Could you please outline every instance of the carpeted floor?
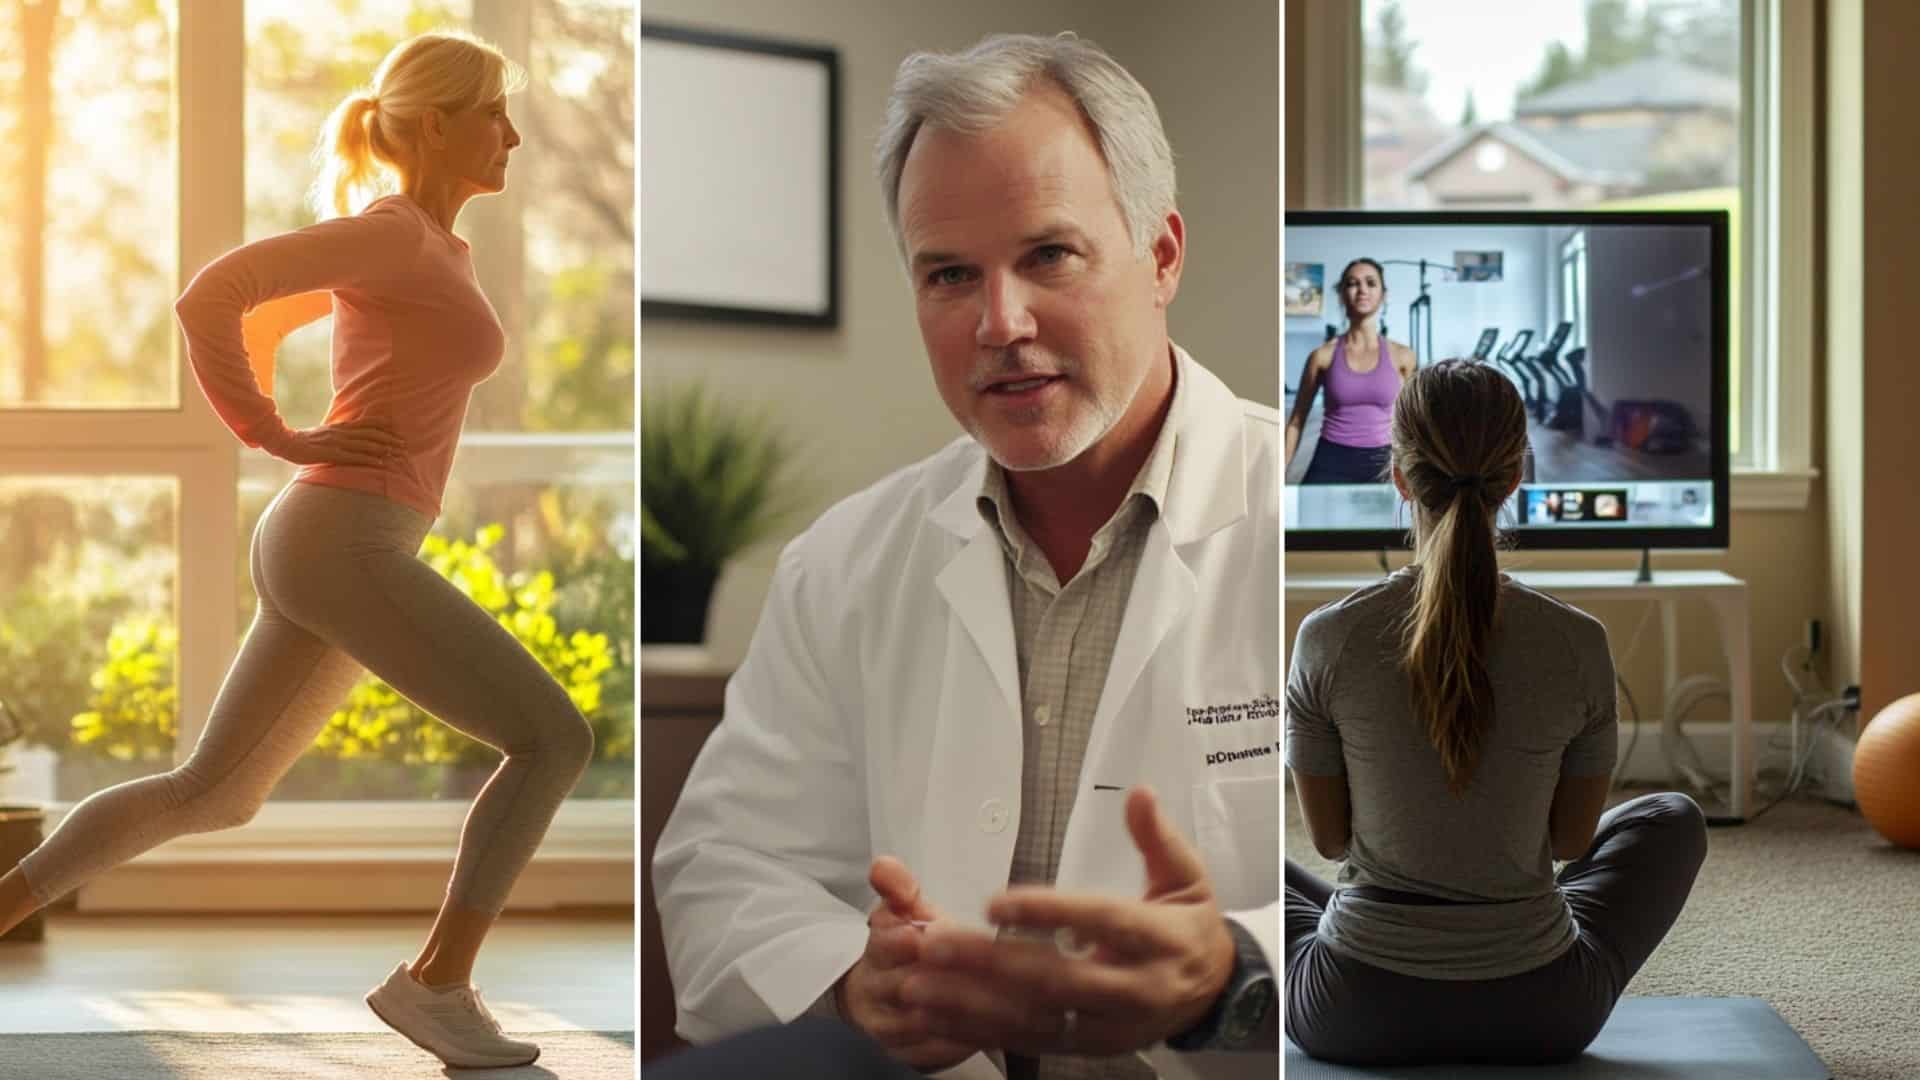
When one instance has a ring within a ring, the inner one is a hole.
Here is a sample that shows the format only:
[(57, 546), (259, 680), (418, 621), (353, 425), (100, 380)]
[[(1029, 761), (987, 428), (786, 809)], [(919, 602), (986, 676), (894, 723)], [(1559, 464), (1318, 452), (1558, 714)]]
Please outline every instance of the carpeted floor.
[[(1626, 992), (1635, 995), (1757, 996), (1772, 1004), (1832, 1069), (1837, 1080), (1912, 1080), (1920, 1075), (1920, 852), (1897, 849), (1876, 835), (1856, 812), (1812, 800), (1789, 800), (1749, 825), (1711, 829), (1709, 855), (1683, 916)], [(1286, 850), (1288, 857), (1326, 878), (1335, 870), (1314, 852), (1289, 787), (1286, 797)]]
[(349, 1033), (305, 1034), (215, 1034), (168, 1031), (65, 1034), (0, 1034), (0, 1076), (8, 1080), (314, 1080), (550, 1080), (630, 1080), (636, 1074), (632, 1032), (549, 1032), (524, 1036), (540, 1044), (543, 1053), (536, 1063), (518, 1068), (448, 1070), (436, 1059), (393, 1034)]

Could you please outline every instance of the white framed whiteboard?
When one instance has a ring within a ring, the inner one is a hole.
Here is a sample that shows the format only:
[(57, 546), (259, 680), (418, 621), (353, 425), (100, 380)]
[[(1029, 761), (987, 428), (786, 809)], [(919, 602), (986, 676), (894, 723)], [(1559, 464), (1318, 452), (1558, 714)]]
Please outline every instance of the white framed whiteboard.
[(839, 64), (834, 49), (644, 21), (641, 28), (640, 222), (642, 316), (832, 327), (839, 320)]

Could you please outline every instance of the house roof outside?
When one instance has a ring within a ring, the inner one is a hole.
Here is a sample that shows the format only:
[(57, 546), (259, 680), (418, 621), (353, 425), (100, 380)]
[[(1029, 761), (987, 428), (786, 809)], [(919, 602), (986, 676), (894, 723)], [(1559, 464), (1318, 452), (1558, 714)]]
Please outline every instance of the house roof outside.
[(1516, 100), (1513, 111), (1517, 119), (1638, 110), (1660, 111), (1739, 110), (1741, 102), (1739, 81), (1670, 58), (1654, 57), (1603, 70), (1587, 78), (1563, 84), (1540, 94)]
[(1530, 128), (1505, 121), (1463, 129), (1410, 164), (1406, 178), (1417, 183), (1476, 143), (1483, 136), (1496, 139), (1570, 181), (1606, 185), (1638, 185), (1645, 176), (1639, 167), (1659, 134), (1656, 125), (1586, 129), (1549, 130)]

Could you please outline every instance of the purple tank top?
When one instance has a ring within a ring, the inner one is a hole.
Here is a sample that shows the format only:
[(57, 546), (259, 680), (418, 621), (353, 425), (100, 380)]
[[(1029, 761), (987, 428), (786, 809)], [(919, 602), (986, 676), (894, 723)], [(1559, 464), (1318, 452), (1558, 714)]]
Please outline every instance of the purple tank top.
[(1343, 335), (1336, 340), (1333, 358), (1325, 377), (1324, 388), (1326, 396), (1321, 437), (1336, 444), (1352, 447), (1381, 447), (1389, 444), (1392, 407), (1402, 384), (1402, 378), (1392, 362), (1387, 340), (1383, 335), (1379, 340), (1379, 358), (1375, 368), (1364, 373), (1356, 373), (1346, 363), (1345, 339)]

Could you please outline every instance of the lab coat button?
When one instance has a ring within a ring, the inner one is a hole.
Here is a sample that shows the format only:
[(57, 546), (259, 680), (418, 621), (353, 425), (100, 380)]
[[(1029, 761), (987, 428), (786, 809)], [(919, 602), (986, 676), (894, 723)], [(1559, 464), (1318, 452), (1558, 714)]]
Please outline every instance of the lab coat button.
[(1040, 705), (1035, 709), (1034, 716), (1035, 723), (1040, 727), (1045, 727), (1050, 723), (1051, 715), (1050, 707), (1046, 705)]
[(1006, 828), (1009, 816), (1007, 808), (999, 799), (989, 799), (981, 805), (979, 815), (979, 824), (982, 831), (989, 834), (998, 834)]

